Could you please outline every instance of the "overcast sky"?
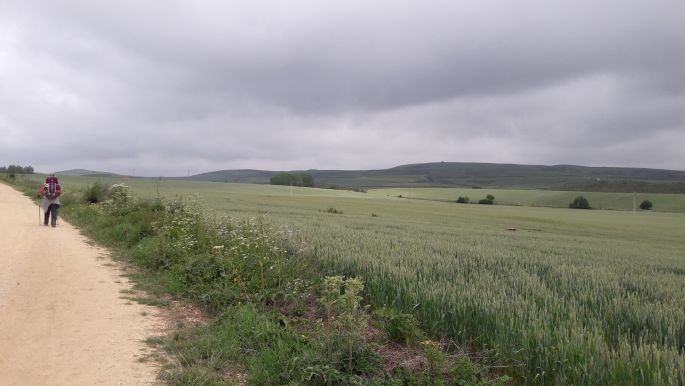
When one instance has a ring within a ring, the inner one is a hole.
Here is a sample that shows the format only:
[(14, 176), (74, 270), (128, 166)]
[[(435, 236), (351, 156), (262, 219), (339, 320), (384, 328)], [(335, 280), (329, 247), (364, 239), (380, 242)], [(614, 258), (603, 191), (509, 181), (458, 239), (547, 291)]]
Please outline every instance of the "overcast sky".
[(235, 168), (286, 169), (373, 169), (418, 162), (444, 161), (631, 166), (685, 170), (685, 0), (492, 1), (314, 0), (217, 0), (0, 1), (0, 164), (30, 164), (42, 172), (81, 168), (157, 177)]

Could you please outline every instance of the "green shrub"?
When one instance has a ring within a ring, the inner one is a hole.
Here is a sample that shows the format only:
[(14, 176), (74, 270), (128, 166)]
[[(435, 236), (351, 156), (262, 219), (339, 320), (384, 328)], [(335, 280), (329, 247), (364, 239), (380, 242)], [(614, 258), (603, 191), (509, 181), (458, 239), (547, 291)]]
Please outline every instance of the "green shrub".
[(641, 210), (651, 210), (653, 206), (652, 202), (648, 200), (643, 200), (639, 207), (640, 207)]
[(470, 202), (470, 198), (467, 196), (460, 196), (456, 201), (456, 203), (468, 203)]
[(94, 204), (99, 203), (109, 198), (109, 188), (105, 185), (100, 182), (101, 181), (97, 181), (92, 184), (87, 185), (84, 191), (84, 201), (87, 203)]
[(360, 279), (354, 278), (344, 278), (340, 276), (325, 277), (322, 285), (319, 303), (324, 309), (326, 316), (326, 321), (333, 331), (325, 338), (323, 350), (327, 355), (328, 361), (333, 364), (336, 369), (346, 374), (369, 375), (376, 371), (380, 362), (380, 358), (371, 348), (362, 334), (368, 327), (368, 315), (365, 308), (361, 304), (364, 285)]
[(493, 195), (489, 194), (483, 199), (480, 199), (478, 202), (479, 204), (492, 205), (494, 204), (495, 197)]
[(588, 200), (583, 196), (578, 196), (569, 204), (569, 208), (576, 209), (591, 209), (591, 207)]
[(372, 348), (361, 333), (361, 331), (329, 335), (325, 337), (326, 352), (330, 354), (328, 360), (333, 368), (346, 375), (370, 376), (377, 372), (381, 363), (381, 358)]
[(383, 323), (386, 334), (391, 341), (407, 346), (412, 346), (418, 343), (424, 336), (414, 316), (409, 314), (403, 313), (390, 308), (385, 307), (375, 312), (375, 313)]
[(343, 214), (343, 212), (342, 211), (332, 207), (329, 207), (326, 211), (326, 213), (339, 214)]

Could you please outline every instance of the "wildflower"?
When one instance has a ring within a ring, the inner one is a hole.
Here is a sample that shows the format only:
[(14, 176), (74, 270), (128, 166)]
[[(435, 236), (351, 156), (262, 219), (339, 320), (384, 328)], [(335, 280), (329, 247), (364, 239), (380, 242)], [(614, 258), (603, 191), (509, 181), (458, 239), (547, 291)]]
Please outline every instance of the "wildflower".
[(440, 343), (435, 341), (429, 340), (425, 340), (421, 342), (420, 341), (420, 345), (426, 348), (431, 348), (440, 349)]

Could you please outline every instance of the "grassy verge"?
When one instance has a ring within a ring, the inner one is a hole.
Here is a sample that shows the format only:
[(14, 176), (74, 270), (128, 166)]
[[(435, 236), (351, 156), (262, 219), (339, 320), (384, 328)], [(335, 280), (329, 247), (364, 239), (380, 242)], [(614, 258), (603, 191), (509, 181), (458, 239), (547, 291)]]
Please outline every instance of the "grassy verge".
[[(141, 287), (155, 294), (167, 294), (201, 305), (212, 317), (209, 324), (198, 327), (181, 328), (168, 335), (150, 339), (150, 343), (163, 347), (174, 360), (162, 370), (160, 377), (168, 384), (218, 385), (247, 383), (257, 385), (484, 385), (505, 384), (509, 378), (496, 373), (486, 360), (476, 360), (449, 342), (429, 339), (420, 329), (412, 316), (389, 309), (372, 310), (363, 297), (364, 282), (356, 277), (324, 276), (316, 256), (300, 253), (288, 233), (277, 232), (262, 218), (243, 220), (212, 216), (197, 202), (188, 199), (144, 201), (132, 196), (126, 186), (116, 185), (109, 188), (100, 186), (67, 193), (63, 198), (62, 215), (93, 239), (141, 270), (134, 278)], [(10, 181), (31, 196), (37, 187), (26, 181)], [(154, 297), (143, 301), (156, 303)]]

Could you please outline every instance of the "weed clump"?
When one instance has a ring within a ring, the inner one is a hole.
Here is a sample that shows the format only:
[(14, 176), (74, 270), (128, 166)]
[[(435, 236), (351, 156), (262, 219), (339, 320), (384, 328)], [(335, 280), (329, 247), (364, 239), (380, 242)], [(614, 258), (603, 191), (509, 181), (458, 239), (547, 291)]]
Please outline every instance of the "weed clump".
[(385, 331), (389, 339), (394, 342), (406, 346), (413, 346), (417, 345), (419, 341), (425, 338), (425, 336), (421, 330), (415, 317), (409, 314), (403, 313), (390, 308), (385, 307), (376, 311), (376, 315), (380, 320), (384, 322)]
[(103, 184), (99, 181), (97, 181), (92, 184), (87, 185), (83, 193), (83, 198), (86, 203), (92, 204), (96, 204), (110, 198), (110, 190), (108, 186)]

